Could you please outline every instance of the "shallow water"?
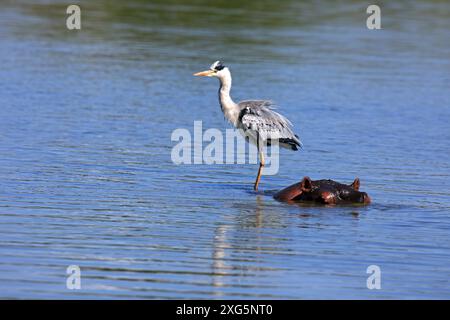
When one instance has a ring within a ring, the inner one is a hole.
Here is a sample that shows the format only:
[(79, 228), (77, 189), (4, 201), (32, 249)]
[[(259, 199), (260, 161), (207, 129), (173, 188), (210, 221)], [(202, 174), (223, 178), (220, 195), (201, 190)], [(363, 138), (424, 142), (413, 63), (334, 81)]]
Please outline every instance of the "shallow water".
[[(206, 1), (127, 1), (125, 5), (108, 1), (82, 1), (82, 31), (70, 31), (65, 28), (65, 1), (2, 1), (0, 13), (0, 252), (0, 298), (441, 298), (449, 298), (450, 260), (450, 128), (450, 41), (450, 4), (444, 1), (382, 2), (382, 30), (370, 31), (365, 27), (365, 6), (358, 1), (334, 4), (311, 1), (259, 2), (219, 1), (213, 5)], [(216, 59), (222, 59), (232, 70), (234, 99), (267, 98), (275, 100), (301, 136), (305, 149), (297, 153), (282, 151), (279, 175), (262, 177), (260, 193), (251, 191), (257, 165), (174, 165), (171, 160), (171, 132), (178, 127), (193, 130), (194, 120), (203, 120), (203, 128), (229, 129), (217, 104), (217, 80), (193, 78), (191, 73), (205, 69)], [(369, 206), (328, 207), (290, 205), (276, 202), (271, 195), (277, 190), (301, 179), (305, 174), (314, 179), (329, 178), (350, 183), (357, 175), (374, 202)], [(66, 289), (66, 267), (74, 264), (81, 267), (82, 290)], [(382, 290), (368, 290), (366, 268), (375, 263), (382, 271)]]

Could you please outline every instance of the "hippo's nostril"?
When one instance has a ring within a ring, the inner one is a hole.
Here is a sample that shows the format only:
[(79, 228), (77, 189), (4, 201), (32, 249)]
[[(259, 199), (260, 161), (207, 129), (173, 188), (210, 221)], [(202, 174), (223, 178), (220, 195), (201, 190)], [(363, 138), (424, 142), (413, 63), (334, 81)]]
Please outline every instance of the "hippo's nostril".
[(370, 204), (371, 202), (371, 200), (367, 193), (364, 192), (362, 196), (363, 200), (362, 198), (363, 201), (361, 201), (365, 204)]

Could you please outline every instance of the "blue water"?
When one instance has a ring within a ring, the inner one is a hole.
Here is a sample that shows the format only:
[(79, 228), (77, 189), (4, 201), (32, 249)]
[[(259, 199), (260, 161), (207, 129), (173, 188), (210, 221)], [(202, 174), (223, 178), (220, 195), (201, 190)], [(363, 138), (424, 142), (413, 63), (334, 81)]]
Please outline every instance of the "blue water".
[[(450, 298), (450, 90), (450, 3), (442, 2), (382, 1), (382, 30), (367, 30), (365, 5), (356, 0), (337, 4), (308, 1), (242, 3), (238, 1), (216, 2), (148, 1), (82, 1), (82, 31), (70, 31), (65, 28), (65, 1), (3, 1), (0, 10), (0, 298), (276, 298), (335, 298), (441, 299)], [(178, 128), (193, 130), (193, 121), (202, 120), (204, 128), (228, 129), (217, 102), (217, 80), (191, 77), (220, 58), (230, 67), (233, 77), (233, 97), (237, 100), (261, 98), (273, 99), (292, 122), (305, 147), (297, 153), (282, 150), (278, 175), (263, 177), (258, 194), (252, 191), (257, 165), (173, 165), (170, 156), (172, 148), (171, 133)], [(314, 179), (330, 178), (349, 183), (358, 175), (362, 188), (374, 201), (367, 207), (330, 207), (290, 205), (274, 201), (271, 194), (307, 175)], [(66, 289), (66, 267), (77, 264), (81, 269), (81, 290)], [(366, 268), (373, 263), (381, 268), (381, 290), (368, 290)]]

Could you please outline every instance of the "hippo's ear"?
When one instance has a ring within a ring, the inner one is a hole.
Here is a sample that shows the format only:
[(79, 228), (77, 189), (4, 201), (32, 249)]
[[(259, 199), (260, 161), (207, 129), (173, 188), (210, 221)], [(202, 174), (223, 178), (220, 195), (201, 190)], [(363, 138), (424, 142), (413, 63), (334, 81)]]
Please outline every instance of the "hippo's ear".
[(306, 178), (305, 176), (301, 182), (301, 187), (302, 191), (306, 192), (310, 192), (312, 188), (312, 182), (310, 178), (306, 176)]
[(360, 182), (359, 178), (355, 178), (354, 182), (350, 185), (355, 191), (359, 191), (360, 186)]

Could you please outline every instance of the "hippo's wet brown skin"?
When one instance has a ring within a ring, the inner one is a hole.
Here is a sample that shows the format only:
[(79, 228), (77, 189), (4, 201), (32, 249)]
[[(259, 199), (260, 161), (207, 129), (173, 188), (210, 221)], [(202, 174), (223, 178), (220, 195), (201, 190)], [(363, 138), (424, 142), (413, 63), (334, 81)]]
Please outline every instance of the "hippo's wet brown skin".
[(332, 205), (346, 203), (354, 203), (369, 204), (371, 200), (367, 193), (359, 191), (360, 183), (359, 179), (357, 177), (351, 185), (342, 184), (332, 180), (319, 180), (313, 181), (308, 177), (304, 177), (301, 182), (292, 185), (278, 192), (274, 197), (276, 200), (283, 201), (308, 201)]

